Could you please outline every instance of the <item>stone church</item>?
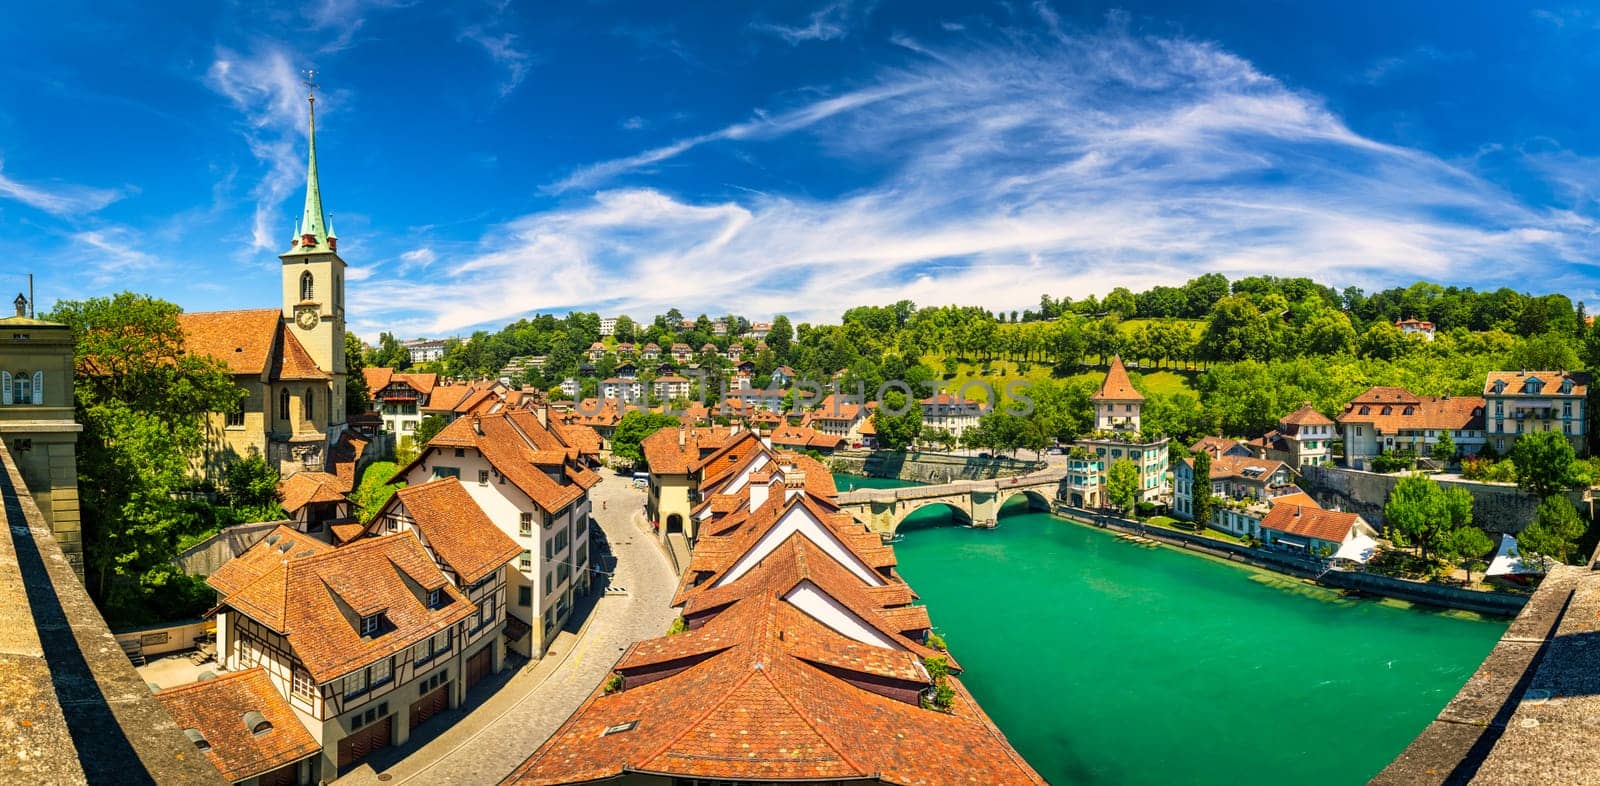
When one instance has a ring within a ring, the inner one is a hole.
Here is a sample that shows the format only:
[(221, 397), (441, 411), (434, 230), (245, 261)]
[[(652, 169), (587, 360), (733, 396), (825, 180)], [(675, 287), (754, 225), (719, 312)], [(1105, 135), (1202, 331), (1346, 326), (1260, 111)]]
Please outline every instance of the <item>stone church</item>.
[(337, 253), (337, 238), (323, 211), (315, 143), (315, 96), (309, 100), (309, 154), (305, 204), (288, 251), (281, 255), (281, 308), (192, 313), (179, 317), (189, 351), (218, 358), (227, 366), (246, 395), (236, 411), (211, 414), (207, 427), (207, 445), (201, 468), (207, 475), (234, 460), (255, 453), (263, 456), (286, 476), (302, 470), (323, 471), (330, 466), (329, 452), (345, 428), (345, 263)]

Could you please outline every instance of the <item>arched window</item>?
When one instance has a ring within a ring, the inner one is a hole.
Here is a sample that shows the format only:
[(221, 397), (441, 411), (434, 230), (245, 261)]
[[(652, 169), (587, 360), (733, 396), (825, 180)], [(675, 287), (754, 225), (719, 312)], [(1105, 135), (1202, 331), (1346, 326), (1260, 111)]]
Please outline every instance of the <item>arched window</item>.
[(314, 410), (313, 406), (314, 398), (314, 390), (310, 388), (306, 388), (303, 398), (303, 418), (308, 421), (312, 420), (314, 416)]
[(289, 418), (290, 412), (290, 393), (286, 388), (280, 391), (278, 417), (285, 420)]
[(311, 271), (304, 271), (300, 279), (300, 296), (302, 301), (311, 301), (314, 297), (314, 280)]

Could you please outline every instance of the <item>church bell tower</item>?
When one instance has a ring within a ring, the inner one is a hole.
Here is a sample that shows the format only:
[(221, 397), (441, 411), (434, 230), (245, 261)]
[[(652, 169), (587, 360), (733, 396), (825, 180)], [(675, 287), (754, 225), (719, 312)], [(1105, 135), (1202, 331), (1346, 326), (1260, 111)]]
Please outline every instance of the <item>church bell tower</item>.
[(337, 237), (323, 210), (318, 173), (315, 133), (315, 85), (310, 78), (315, 72), (308, 72), (308, 171), (304, 211), (295, 231), (290, 250), (282, 254), (282, 316), (288, 328), (308, 352), (318, 367), (333, 377), (328, 424), (331, 432), (342, 429), (344, 421), (344, 404), (346, 366), (344, 350), (345, 320), (345, 263), (337, 253)]

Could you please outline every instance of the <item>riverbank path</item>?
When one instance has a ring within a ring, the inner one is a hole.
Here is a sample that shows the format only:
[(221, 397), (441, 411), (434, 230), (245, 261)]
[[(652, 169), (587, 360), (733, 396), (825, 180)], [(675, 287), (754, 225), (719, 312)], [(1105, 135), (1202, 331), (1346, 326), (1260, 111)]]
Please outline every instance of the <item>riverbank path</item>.
[[(652, 539), (643, 515), (644, 491), (633, 487), (626, 478), (605, 473), (605, 480), (591, 490), (592, 514), (608, 540), (614, 560), (611, 590), (602, 597), (585, 599), (589, 613), (560, 633), (545, 658), (487, 680), (470, 695), (465, 710), (454, 710), (418, 728), (411, 742), (392, 751), (381, 751), (337, 781), (340, 786), (394, 785), (461, 786), (498, 783), (552, 735), (610, 673), (612, 667), (631, 642), (664, 634), (677, 612), (668, 605), (678, 583), (662, 550)], [(447, 728), (431, 734), (429, 726), (436, 724)], [(498, 688), (486, 698), (479, 693)]]

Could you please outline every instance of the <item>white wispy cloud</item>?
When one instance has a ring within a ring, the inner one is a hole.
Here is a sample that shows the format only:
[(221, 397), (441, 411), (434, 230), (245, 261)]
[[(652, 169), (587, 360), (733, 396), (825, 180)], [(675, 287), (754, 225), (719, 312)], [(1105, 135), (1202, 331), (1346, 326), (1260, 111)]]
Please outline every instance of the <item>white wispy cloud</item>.
[[(999, 42), (950, 48), (928, 43), (909, 63), (886, 68), (869, 83), (642, 152), (580, 168), (552, 190), (602, 189), (491, 229), (476, 246), (452, 250), (450, 266), (435, 266), (422, 278), (351, 289), (357, 329), (440, 335), (504, 322), (531, 312), (598, 307), (646, 317), (675, 306), (695, 312), (834, 318), (848, 306), (910, 298), (922, 303), (963, 303), (1010, 311), (1037, 303), (1039, 294), (1072, 295), (1182, 281), (1199, 273), (1309, 275), (1323, 281), (1366, 286), (1424, 277), (1523, 287), (1528, 280), (1579, 296), (1591, 288), (1597, 224), (1588, 208), (1555, 210), (1527, 205), (1479, 175), (1472, 166), (1355, 133), (1316, 96), (1290, 87), (1207, 41), (1134, 35), (1115, 23), (1098, 32), (1002, 36)], [(823, 199), (755, 191), (709, 202), (676, 194), (648, 182), (651, 167), (713, 145), (739, 150), (745, 142), (781, 137), (801, 148), (873, 164), (889, 173), (840, 197)]]
[(819, 9), (808, 16), (805, 23), (798, 25), (788, 25), (766, 22), (757, 22), (750, 25), (751, 29), (776, 36), (793, 45), (811, 41), (826, 41), (844, 38), (850, 30), (848, 25), (851, 9), (850, 2), (834, 2)]
[(0, 158), (0, 198), (11, 199), (52, 214), (68, 216), (94, 213), (122, 197), (120, 190), (97, 188), (73, 184), (53, 183), (24, 183), (6, 175), (3, 170), (4, 161)]
[(271, 45), (257, 52), (246, 54), (219, 48), (204, 80), (208, 87), (226, 98), (245, 119), (240, 130), (253, 156), (267, 169), (262, 178), (250, 191), (256, 204), (251, 233), (251, 250), (256, 251), (286, 247), (294, 216), (280, 209), (288, 196), (303, 187), (305, 176), (305, 86), (287, 50)]
[(529, 69), (534, 61), (533, 55), (517, 45), (517, 35), (507, 32), (497, 32), (491, 31), (482, 26), (477, 25), (466, 28), (459, 36), (459, 40), (471, 41), (484, 49), (495, 63), (506, 70), (506, 76), (498, 88), (499, 94), (503, 98), (513, 92), (526, 77)]

